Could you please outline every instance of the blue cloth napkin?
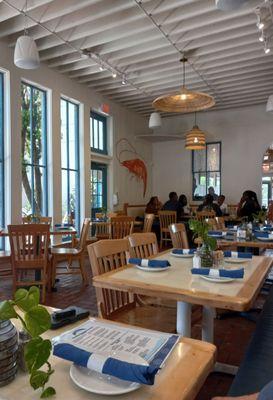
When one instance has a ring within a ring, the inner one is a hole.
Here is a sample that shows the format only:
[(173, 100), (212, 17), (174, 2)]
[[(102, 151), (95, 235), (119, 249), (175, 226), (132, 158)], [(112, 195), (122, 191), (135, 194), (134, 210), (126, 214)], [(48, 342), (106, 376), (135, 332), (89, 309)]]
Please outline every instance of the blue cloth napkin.
[(224, 257), (233, 258), (243, 258), (252, 259), (252, 253), (242, 252), (226, 251), (224, 251)]
[(191, 268), (191, 273), (195, 275), (203, 275), (213, 277), (222, 277), (240, 279), (244, 277), (244, 268), (234, 270), (216, 269), (204, 268), (193, 268), (192, 270)]
[(210, 230), (209, 232), (208, 230), (208, 235), (214, 236), (212, 235), (221, 236), (222, 236), (223, 232), (222, 234), (222, 231), (220, 231)]
[(132, 264), (145, 267), (158, 268), (165, 268), (169, 266), (170, 266), (170, 264), (168, 260), (159, 260), (153, 259), (153, 260), (137, 258), (129, 258), (128, 262), (130, 263), (128, 264)]
[(110, 357), (95, 354), (79, 348), (71, 344), (65, 343), (56, 343), (53, 348), (53, 355), (66, 360), (73, 362), (78, 365), (106, 374), (128, 381), (135, 382), (142, 384), (150, 385), (154, 385), (155, 376), (159, 369), (160, 368), (151, 365), (145, 366), (131, 363), (123, 361)]
[(194, 254), (196, 251), (196, 249), (175, 249), (175, 247), (172, 251), (173, 254), (180, 254), (178, 255), (182, 254), (180, 255), (187, 254)]
[(260, 232), (254, 232), (255, 237), (258, 238), (268, 238), (273, 239), (273, 234), (271, 234), (267, 232), (263, 232), (259, 231)]

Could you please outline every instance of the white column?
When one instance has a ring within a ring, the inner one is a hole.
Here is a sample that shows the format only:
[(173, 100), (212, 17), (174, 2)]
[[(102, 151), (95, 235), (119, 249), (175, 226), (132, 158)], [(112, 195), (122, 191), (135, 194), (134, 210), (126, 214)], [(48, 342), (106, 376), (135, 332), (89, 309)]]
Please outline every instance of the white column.
[(177, 301), (177, 322), (176, 327), (177, 333), (183, 336), (187, 337), (191, 337), (191, 304), (184, 302)]
[(203, 306), (203, 310), (202, 327), (202, 340), (208, 342), (213, 343), (214, 341), (214, 327), (215, 309), (207, 306)]

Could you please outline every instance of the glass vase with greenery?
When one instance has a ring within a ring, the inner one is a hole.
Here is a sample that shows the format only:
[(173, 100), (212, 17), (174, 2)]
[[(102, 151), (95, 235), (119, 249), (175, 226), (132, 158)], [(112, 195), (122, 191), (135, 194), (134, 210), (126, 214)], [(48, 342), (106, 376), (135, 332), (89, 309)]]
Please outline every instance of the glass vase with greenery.
[(50, 386), (46, 387), (50, 377), (54, 372), (48, 359), (49, 359), (52, 347), (50, 340), (41, 338), (41, 335), (51, 327), (51, 318), (46, 308), (39, 304), (40, 296), (40, 290), (36, 287), (30, 287), (30, 289), (28, 290), (21, 288), (16, 291), (14, 296), (14, 300), (6, 300), (0, 303), (0, 320), (4, 321), (5, 320), (16, 319), (20, 320), (22, 327), (29, 335), (31, 339), (26, 344), (24, 350), (24, 355), (25, 361), (30, 377), (30, 384), (34, 390), (41, 389), (41, 398), (46, 398), (55, 394), (56, 392), (54, 388)]
[(200, 251), (201, 267), (205, 267), (210, 268), (213, 264), (213, 251), (216, 249), (217, 245), (215, 238), (209, 236), (210, 225), (205, 220), (199, 221), (201, 220), (189, 220), (189, 226), (193, 233), (193, 238), (199, 239), (202, 244)]

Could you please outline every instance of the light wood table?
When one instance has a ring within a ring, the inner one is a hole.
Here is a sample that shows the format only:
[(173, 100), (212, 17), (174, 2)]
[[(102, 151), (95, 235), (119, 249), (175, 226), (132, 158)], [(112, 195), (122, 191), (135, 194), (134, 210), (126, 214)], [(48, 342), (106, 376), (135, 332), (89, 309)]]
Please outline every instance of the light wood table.
[[(114, 400), (194, 400), (198, 392), (202, 386), (206, 378), (213, 368), (216, 352), (215, 346), (208, 343), (186, 338), (181, 338), (167, 360), (165, 365), (156, 377), (155, 384), (151, 386), (142, 385), (138, 390), (127, 394), (114, 396)], [(53, 400), (108, 400), (113, 397), (101, 395), (93, 394), (83, 390), (76, 386), (69, 377), (70, 363), (57, 357), (51, 356), (51, 362), (55, 372), (50, 379), (50, 385), (56, 388), (57, 394)], [(0, 400), (39, 400), (39, 393), (31, 388), (28, 381), (28, 375), (20, 373), (12, 383), (1, 388)], [(55, 336), (78, 325), (84, 321), (57, 330), (48, 332), (43, 336), (50, 339)]]
[[(171, 264), (171, 268), (166, 271), (158, 272), (144, 272), (130, 265), (104, 274), (93, 278), (93, 282), (94, 286), (99, 287), (120, 290), (154, 297), (172, 299), (177, 301), (177, 332), (187, 337), (191, 337), (191, 304), (203, 305), (202, 339), (209, 342), (213, 343), (213, 333), (215, 310), (216, 307), (230, 310), (243, 311), (250, 309), (263, 283), (272, 264), (272, 258), (266, 257), (255, 256), (247, 262), (242, 264), (245, 269), (245, 275), (243, 279), (237, 280), (227, 283), (216, 283), (207, 281), (196, 275), (191, 275), (192, 262), (192, 258), (178, 258), (171, 256), (169, 251), (162, 254), (155, 258), (169, 260)], [(238, 268), (238, 265), (228, 264), (232, 268)]]
[[(50, 229), (50, 235), (52, 236), (56, 236), (75, 235), (77, 234), (77, 230), (76, 229), (72, 227), (68, 229), (58, 229), (54, 227)], [(9, 235), (8, 231), (7, 230), (3, 230), (1, 231), (0, 232), (0, 237), (8, 237)]]

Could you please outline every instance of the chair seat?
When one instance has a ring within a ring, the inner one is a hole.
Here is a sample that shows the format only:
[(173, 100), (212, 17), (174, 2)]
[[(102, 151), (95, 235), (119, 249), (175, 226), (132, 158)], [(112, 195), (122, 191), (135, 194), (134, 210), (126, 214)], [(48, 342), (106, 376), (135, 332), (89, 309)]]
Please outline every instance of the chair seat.
[(66, 256), (64, 255), (73, 256), (78, 255), (80, 254), (82, 250), (81, 249), (71, 248), (52, 248), (51, 250), (51, 254), (54, 255), (61, 255)]
[(113, 320), (118, 321), (124, 323), (142, 327), (143, 328), (161, 331), (171, 333), (176, 331), (176, 308), (155, 307), (146, 305), (148, 306), (138, 306), (128, 311), (128, 310), (121, 311)]

